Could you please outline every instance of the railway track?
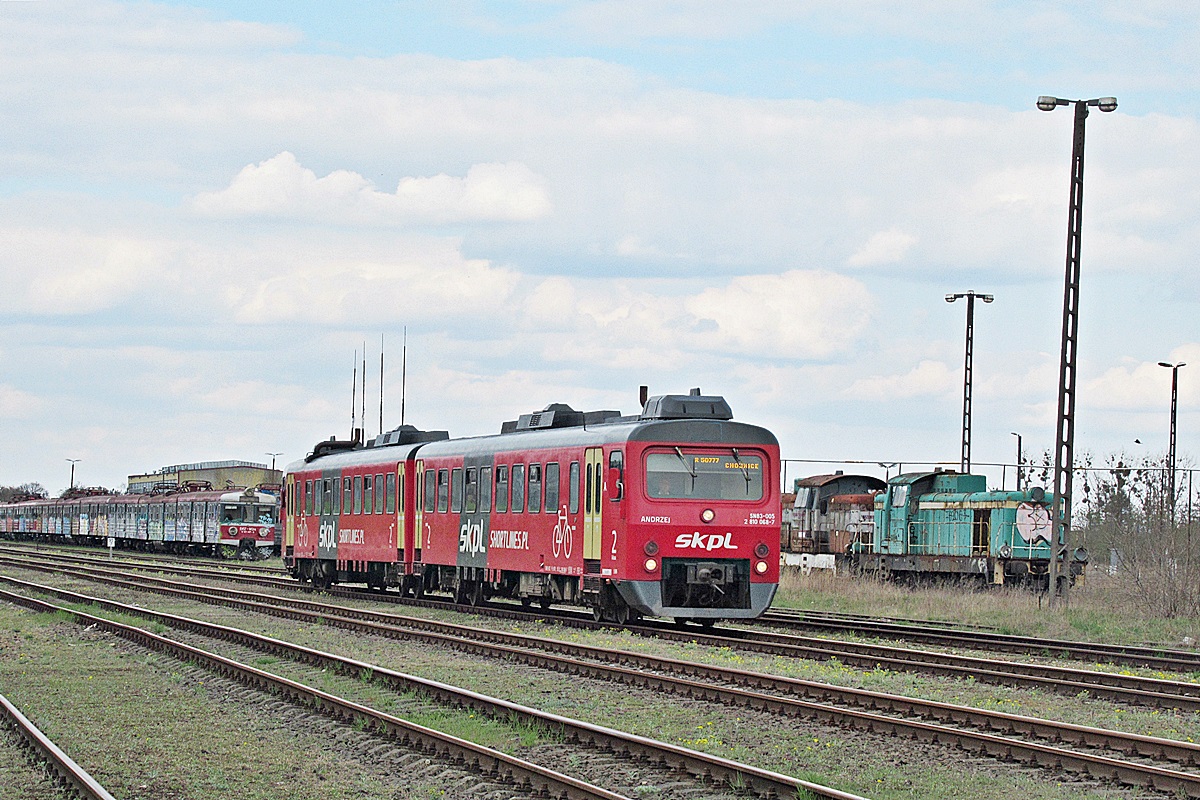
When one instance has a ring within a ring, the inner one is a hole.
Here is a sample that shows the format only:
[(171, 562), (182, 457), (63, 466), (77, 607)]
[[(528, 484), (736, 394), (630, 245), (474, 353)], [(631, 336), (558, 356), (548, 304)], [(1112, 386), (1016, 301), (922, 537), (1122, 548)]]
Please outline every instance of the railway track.
[[(630, 627), (630, 631), (638, 635), (789, 657), (826, 661), (835, 659), (848, 666), (943, 676), (994, 684), (1038, 689), (1073, 696), (1083, 693), (1100, 698), (1134, 705), (1200, 711), (1200, 683), (1072, 668), (1057, 665), (984, 658), (884, 645), (759, 632), (736, 629), (720, 634), (678, 629), (665, 625)], [(0, 562), (33, 569), (70, 570), (100, 581), (122, 579), (108, 567), (80, 566), (46, 566), (35, 561), (0, 558)], [(530, 614), (514, 609), (461, 607), (446, 603), (406, 600), (417, 605), (463, 611), (510, 619), (528, 619)], [(256, 596), (236, 590), (184, 585), (167, 579), (144, 576), (144, 580), (170, 591), (183, 588), (219, 592), (231, 598), (252, 601)], [(578, 615), (550, 617), (559, 624), (588, 629), (609, 627)], [(352, 599), (401, 601), (396, 595), (342, 590), (331, 593)], [(275, 588), (298, 589), (293, 581), (255, 577), (245, 582)], [(231, 579), (227, 572), (214, 577)]]
[(45, 764), (54, 775), (59, 786), (66, 791), (85, 800), (116, 800), (106, 789), (46, 736), (5, 697), (0, 694), (0, 721), (20, 737), (32, 759)]
[(806, 612), (794, 613), (769, 611), (758, 619), (761, 624), (784, 627), (790, 630), (819, 630), (882, 638), (899, 639), (926, 644), (1020, 654), (1034, 654), (1084, 661), (1103, 662), (1180, 672), (1200, 672), (1200, 653), (1163, 648), (1048, 639), (1005, 634), (993, 630), (948, 628), (939, 623), (877, 619)]
[[(1200, 776), (1160, 767), (1155, 761), (1193, 767), (1200, 762), (1200, 746), (1191, 743), (1106, 730), (824, 684), (549, 640), (307, 601), (285, 602), (273, 597), (237, 600), (192, 590), (174, 590), (172, 595), (210, 603), (214, 602), (317, 624), (334, 625), (361, 633), (424, 640), (432, 644), (540, 667), (788, 716), (802, 716), (861, 730), (883, 731), (920, 740), (952, 743), (968, 752), (1039, 765), (1054, 764), (1067, 771), (1128, 784), (1200, 796)], [(190, 624), (172, 616), (12, 579), (3, 580), (26, 589), (52, 593), (72, 602), (95, 603), (121, 613), (137, 613), (170, 625)], [(140, 589), (137, 581), (128, 581), (124, 588)], [(831, 706), (831, 702), (868, 711)], [(1066, 749), (1058, 743), (1073, 744), (1077, 749)], [(1141, 758), (1142, 762), (1129, 762), (1128, 757)]]
[[(781, 635), (760, 630), (768, 624), (801, 630), (821, 630), (867, 637), (905, 641), (944, 647), (1144, 668), (1200, 676), (1200, 653), (1162, 648), (1058, 640), (1008, 635), (985, 629), (948, 629), (938, 622), (932, 627), (920, 621), (876, 619), (854, 615), (832, 615), (823, 613), (770, 610), (764, 616), (762, 625), (740, 626), (706, 630), (703, 635), (723, 635), (732, 639), (809, 645), (832, 640), (816, 640), (794, 634)], [(589, 614), (558, 609), (547, 612), (533, 612), (508, 603), (483, 606), (463, 606), (446, 601), (407, 598), (391, 593), (381, 594), (335, 586), (325, 592), (334, 596), (385, 597), (400, 603), (433, 608), (447, 608), (509, 618), (544, 618), (589, 628), (606, 625), (594, 622)], [(164, 573), (236, 580), (253, 585), (292, 589), (303, 586), (293, 579), (253, 570), (245, 570), (216, 567), (156, 563), (147, 567)], [(59, 558), (74, 558), (79, 563), (103, 565), (111, 563), (100, 557), (50, 555)], [(669, 631), (670, 624), (646, 621), (636, 628)], [(0, 546), (0, 552), (29, 552), (29, 548)], [(897, 655), (880, 649), (880, 654), (890, 658)], [(920, 655), (919, 660), (926, 662), (932, 660)], [(850, 643), (839, 643), (849, 649)]]
[[(803, 791), (817, 797), (863, 800), (860, 796), (680, 746), (630, 734), (524, 706), (371, 664), (229, 627), (65, 592), (77, 602), (96, 602), (117, 611), (146, 618), (208, 637), (227, 640), (275, 656), (281, 656), (357, 678), (365, 674), (397, 691), (421, 693), (451, 705), (561, 733), (568, 740), (601, 752), (625, 753), (697, 779), (744, 790), (765, 798), (791, 797)], [(387, 736), (457, 762), (478, 764), (483, 773), (528, 786), (533, 793), (552, 797), (621, 800), (621, 795), (465, 740), (458, 739), (208, 651), (137, 628), (2, 589), (0, 598), (38, 611), (67, 613), (80, 623), (99, 628), (143, 645), (198, 664), (238, 681), (319, 710), (341, 720), (384, 731)], [(43, 591), (62, 592), (48, 587), (39, 587)]]

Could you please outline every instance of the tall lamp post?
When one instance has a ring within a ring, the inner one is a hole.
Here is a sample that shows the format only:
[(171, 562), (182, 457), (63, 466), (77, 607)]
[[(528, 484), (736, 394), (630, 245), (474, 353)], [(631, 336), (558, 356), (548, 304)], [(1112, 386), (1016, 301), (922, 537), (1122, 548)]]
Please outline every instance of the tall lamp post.
[(1022, 474), (1021, 470), (1022, 460), (1022, 438), (1020, 433), (1014, 432), (1009, 433), (1017, 438), (1016, 476), (1016, 491), (1021, 491), (1021, 480)]
[(1168, 504), (1172, 526), (1175, 521), (1176, 485), (1175, 480), (1176, 476), (1177, 404), (1178, 372), (1180, 368), (1187, 365), (1183, 362), (1173, 364), (1166, 362), (1158, 362), (1159, 366), (1172, 370), (1170, 425), (1170, 431), (1168, 457)]
[(1069, 603), (1070, 570), (1067, 562), (1071, 515), (1076, 364), (1083, 192), (1085, 126), (1089, 107), (1097, 107), (1104, 113), (1117, 109), (1117, 100), (1112, 97), (1073, 101), (1050, 96), (1040, 96), (1036, 105), (1042, 111), (1053, 111), (1059, 106), (1074, 105), (1074, 120), (1064, 294), (1055, 461), (1054, 507), (1055, 533), (1053, 538), (1050, 571), (1050, 606), (1055, 607)]
[(271, 456), (271, 471), (274, 472), (276, 463), (275, 458), (283, 453), (279, 452), (269, 452), (264, 454)]
[(74, 484), (75, 464), (82, 460), (80, 459), (65, 459), (71, 464), (70, 471), (70, 481), (69, 490), (73, 490)]
[(965, 297), (967, 301), (965, 345), (962, 438), (960, 473), (969, 473), (971, 465), (971, 414), (973, 355), (973, 328), (974, 302), (976, 297), (985, 303), (993, 303), (994, 297), (988, 294), (978, 294), (971, 290), (964, 293), (946, 294), (945, 299), (947, 303), (954, 303), (957, 299)]

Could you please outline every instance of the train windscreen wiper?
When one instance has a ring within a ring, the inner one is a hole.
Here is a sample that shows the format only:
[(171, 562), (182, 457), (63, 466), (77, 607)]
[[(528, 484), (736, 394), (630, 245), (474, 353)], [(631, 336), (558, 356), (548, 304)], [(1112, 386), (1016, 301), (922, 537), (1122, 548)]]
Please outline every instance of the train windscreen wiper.
[(698, 477), (691, 465), (687, 461), (680, 447), (676, 446), (673, 450), (686, 469), (694, 481)]

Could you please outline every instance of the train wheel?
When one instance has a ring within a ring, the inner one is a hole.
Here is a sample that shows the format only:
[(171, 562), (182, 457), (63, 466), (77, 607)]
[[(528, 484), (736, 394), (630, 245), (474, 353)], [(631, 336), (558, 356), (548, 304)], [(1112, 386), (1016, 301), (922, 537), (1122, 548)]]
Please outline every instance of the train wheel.
[(598, 601), (592, 608), (593, 617), (596, 622), (601, 622), (604, 618), (604, 614), (601, 606)]
[(471, 605), (477, 607), (484, 605), (486, 598), (485, 585), (483, 581), (475, 581), (470, 586), (468, 592), (468, 599)]
[(701, 627), (705, 629), (709, 629), (713, 628), (717, 621), (712, 618), (699, 618), (698, 621)]
[(628, 605), (622, 601), (618, 600), (613, 611), (613, 619), (617, 624), (622, 625), (627, 624), (630, 618), (630, 609)]
[(552, 604), (552, 598), (544, 596), (538, 599), (539, 606), (543, 610), (549, 610)]

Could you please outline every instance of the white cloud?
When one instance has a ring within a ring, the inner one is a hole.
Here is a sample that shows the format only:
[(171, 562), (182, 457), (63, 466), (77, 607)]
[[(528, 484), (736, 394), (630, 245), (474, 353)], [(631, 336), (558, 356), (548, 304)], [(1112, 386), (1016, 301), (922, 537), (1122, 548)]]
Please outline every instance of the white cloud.
[(5, 385), (0, 384), (0, 418), (9, 418), (18, 419), (28, 417), (41, 408), (43, 404), (40, 398), (27, 392)]
[(0, 294), (0, 309), (13, 313), (79, 315), (111, 308), (150, 287), (165, 270), (164, 263), (171, 258), (171, 245), (116, 233), (99, 234), (45, 227), (11, 227), (0, 229), (0, 278), (5, 288)]
[(369, 180), (352, 171), (338, 170), (320, 178), (311, 170), (300, 165), (293, 154), (285, 151), (263, 162), (244, 167), (224, 191), (197, 194), (191, 206), (201, 214), (217, 217), (268, 217), (309, 220), (335, 224), (362, 224), (443, 223), (473, 221), (532, 221), (549, 214), (551, 207), (544, 180), (520, 163), (489, 163), (473, 165), (462, 178), (441, 174), (430, 177), (402, 177), (394, 194), (379, 192)]
[[(1163, 409), (1169, 401), (1172, 371), (1154, 362), (1142, 362), (1126, 359), (1124, 364), (1110, 367), (1083, 387), (1090, 404), (1098, 408), (1135, 411)], [(1200, 343), (1191, 343), (1174, 349), (1166, 363), (1176, 364), (1182, 362), (1188, 365), (1179, 370), (1178, 401), (1180, 410), (1200, 406), (1200, 382), (1192, 380), (1188, 372), (1195, 365), (1200, 368)]]
[(872, 234), (864, 244), (848, 258), (847, 263), (852, 266), (873, 266), (900, 262), (912, 247), (918, 243), (918, 237), (896, 228), (892, 228)]
[(306, 263), (253, 268), (250, 279), (231, 282), (223, 292), (236, 323), (252, 325), (287, 322), (303, 322), (318, 325), (394, 325), (399, 321), (472, 327), (472, 319), (487, 318), (504, 308), (518, 281), (518, 274), (480, 259), (465, 259), (451, 243), (434, 241), (405, 247), (390, 259), (381, 254), (360, 257), (320, 254)]
[[(854, 279), (827, 272), (793, 270), (779, 275), (754, 275), (737, 278), (724, 287), (708, 289), (686, 301), (685, 308), (695, 318), (699, 332), (696, 338), (700, 344), (757, 357), (797, 359), (824, 358), (847, 351), (869, 323), (874, 304), (865, 285)], [(706, 330), (705, 322), (715, 323), (715, 330)]]
[(903, 374), (870, 376), (856, 380), (845, 390), (845, 394), (856, 398), (880, 402), (886, 402), (904, 399), (942, 395), (961, 384), (961, 372), (950, 368), (945, 363), (923, 359), (917, 366)]

